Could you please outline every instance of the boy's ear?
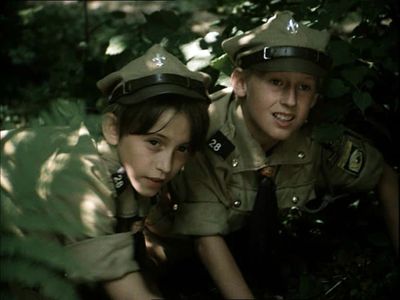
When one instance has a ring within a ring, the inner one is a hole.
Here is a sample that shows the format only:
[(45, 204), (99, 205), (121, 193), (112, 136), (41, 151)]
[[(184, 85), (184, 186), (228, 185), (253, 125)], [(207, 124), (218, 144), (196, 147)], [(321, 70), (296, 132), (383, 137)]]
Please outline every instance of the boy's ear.
[(117, 145), (119, 140), (119, 134), (117, 118), (113, 113), (107, 112), (109, 113), (104, 114), (102, 120), (102, 131), (105, 138), (107, 142), (111, 145)]
[(247, 88), (244, 71), (240, 68), (235, 68), (231, 75), (231, 82), (234, 92), (237, 97), (242, 98), (246, 96), (247, 92)]

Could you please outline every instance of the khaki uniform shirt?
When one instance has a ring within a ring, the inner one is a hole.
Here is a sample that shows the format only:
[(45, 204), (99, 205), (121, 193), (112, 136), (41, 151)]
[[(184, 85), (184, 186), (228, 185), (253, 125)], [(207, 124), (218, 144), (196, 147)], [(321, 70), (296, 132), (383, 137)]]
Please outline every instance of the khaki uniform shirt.
[(39, 213), (52, 214), (51, 205), (57, 203), (64, 206), (62, 213), (59, 217), (70, 224), (77, 224), (82, 222), (84, 230), (79, 237), (63, 236), (62, 240), (69, 252), (73, 255), (84, 270), (84, 274), (68, 274), (73, 278), (94, 281), (116, 279), (130, 272), (140, 270), (137, 262), (133, 260), (134, 250), (132, 232), (115, 233), (116, 217), (146, 216), (150, 200), (135, 197), (131, 185), (118, 197), (111, 178), (111, 174), (121, 167), (115, 149), (111, 147), (101, 138), (96, 142), (84, 125), (79, 125), (74, 128), (66, 127), (40, 127), (32, 129), (20, 129), (2, 132), (1, 139), (1, 201), (9, 200), (17, 206), (25, 199), (30, 199), (32, 203), (45, 202), (47, 210)]
[(252, 137), (245, 124), (241, 108), (233, 98), (229, 89), (216, 93), (210, 108), (211, 122), (207, 149), (187, 163), (181, 175), (174, 180), (173, 184), (176, 195), (180, 202), (175, 216), (174, 233), (186, 235), (205, 235), (226, 234), (241, 228), (253, 207), (256, 196), (259, 179), (259, 170), (266, 167), (273, 176), (276, 187), (278, 209), (295, 208), (307, 210), (306, 204), (316, 198), (316, 190), (329, 188), (342, 192), (347, 190), (358, 191), (372, 189), (377, 183), (383, 169), (382, 158), (378, 151), (355, 136), (349, 134), (326, 148), (311, 138), (310, 128), (303, 128), (287, 140), (276, 145), (272, 151), (266, 155), (260, 146)]

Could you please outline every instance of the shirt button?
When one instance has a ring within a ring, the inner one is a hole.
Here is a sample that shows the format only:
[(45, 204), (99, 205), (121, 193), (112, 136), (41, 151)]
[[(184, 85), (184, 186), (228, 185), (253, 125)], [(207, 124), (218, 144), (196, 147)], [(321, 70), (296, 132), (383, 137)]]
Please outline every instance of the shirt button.
[(300, 160), (301, 159), (305, 158), (305, 153), (303, 151), (299, 151), (297, 154), (297, 156)]
[(232, 158), (232, 165), (233, 167), (237, 167), (239, 163), (238, 159), (234, 158), (233, 160)]
[(236, 200), (235, 202), (234, 200), (233, 206), (237, 208), (241, 206), (241, 201), (240, 200)]
[(298, 200), (299, 200), (297, 196), (293, 196), (292, 199), (292, 203), (296, 204), (297, 202), (298, 204)]
[(290, 209), (290, 215), (293, 217), (300, 217), (302, 214), (301, 210), (296, 206), (292, 206)]

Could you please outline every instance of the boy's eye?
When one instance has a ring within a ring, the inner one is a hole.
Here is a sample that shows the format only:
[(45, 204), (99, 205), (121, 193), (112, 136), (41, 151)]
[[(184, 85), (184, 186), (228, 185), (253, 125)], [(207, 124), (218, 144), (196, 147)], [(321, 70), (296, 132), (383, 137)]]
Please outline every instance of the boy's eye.
[(301, 84), (299, 87), (300, 90), (306, 91), (311, 90), (311, 87), (309, 85), (305, 84)]
[(180, 146), (179, 146), (177, 150), (180, 152), (188, 152), (189, 150), (189, 145), (182, 145)]
[(269, 82), (276, 86), (281, 86), (282, 85), (282, 81), (278, 79), (272, 79), (268, 80), (271, 81)]
[(314, 90), (314, 86), (313, 86), (309, 84), (300, 84), (299, 87), (300, 90), (305, 91), (310, 91)]
[(148, 140), (148, 144), (149, 143), (153, 146), (158, 146), (160, 144), (159, 141), (155, 140)]

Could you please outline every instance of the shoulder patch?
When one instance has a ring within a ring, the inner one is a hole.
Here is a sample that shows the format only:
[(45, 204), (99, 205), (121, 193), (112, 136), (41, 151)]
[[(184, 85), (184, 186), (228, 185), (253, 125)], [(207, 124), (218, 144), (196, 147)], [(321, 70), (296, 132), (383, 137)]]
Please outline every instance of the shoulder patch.
[(208, 147), (215, 153), (226, 159), (229, 155), (235, 148), (235, 147), (226, 137), (222, 132), (218, 131), (208, 140)]
[(347, 139), (343, 146), (342, 153), (340, 157), (337, 162), (337, 166), (354, 175), (358, 176), (362, 170), (364, 163), (364, 152), (362, 148), (357, 144), (353, 143), (351, 139)]

